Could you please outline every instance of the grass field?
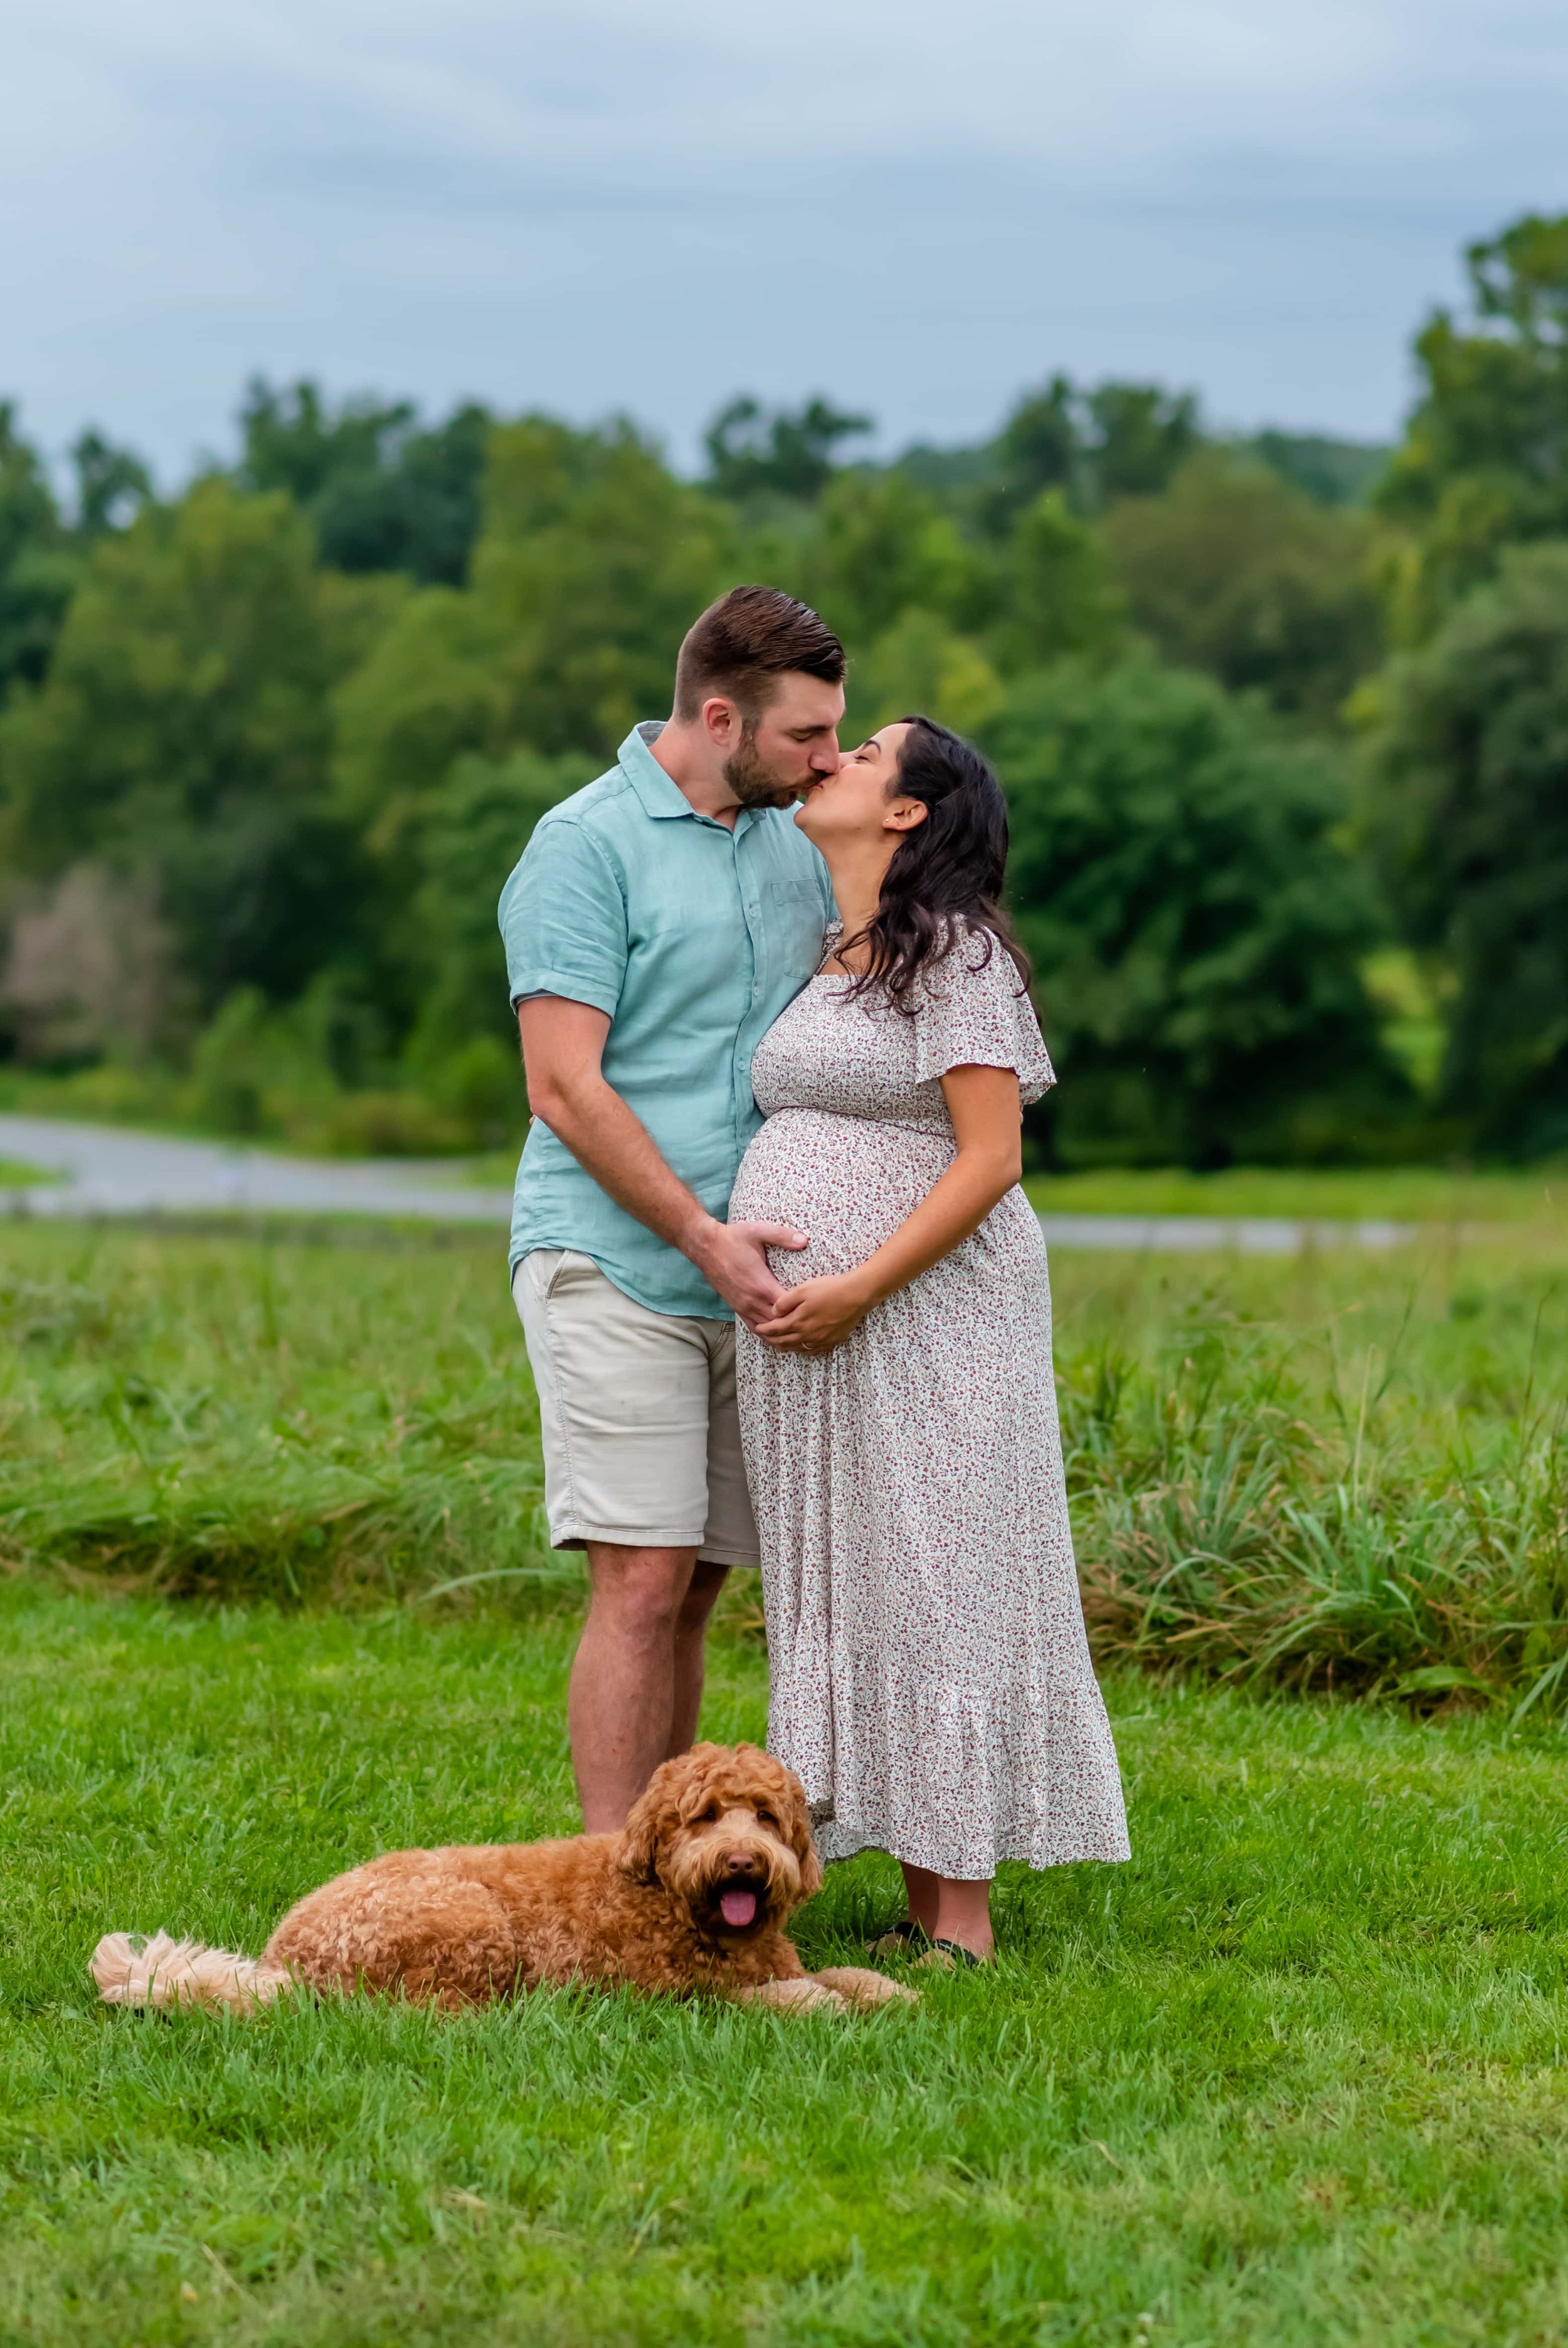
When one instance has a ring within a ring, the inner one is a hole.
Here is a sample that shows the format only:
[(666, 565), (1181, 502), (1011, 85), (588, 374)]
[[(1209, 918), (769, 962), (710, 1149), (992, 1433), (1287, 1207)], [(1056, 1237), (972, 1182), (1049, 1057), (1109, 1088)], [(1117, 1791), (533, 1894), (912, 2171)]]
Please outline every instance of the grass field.
[(1100, 1169), (1067, 1174), (1030, 1176), (1026, 1188), (1037, 1207), (1047, 1211), (1145, 1215), (1276, 1216), (1461, 1224), (1528, 1223), (1568, 1238), (1568, 1167), (1560, 1161), (1526, 1169), (1451, 1169), (1421, 1166), (1377, 1169), (1234, 1168), (1205, 1175), (1176, 1169)]
[[(1526, 1226), (1480, 1246), (1439, 1225), (1428, 1241), (1375, 1258), (1339, 1251), (1287, 1262), (1062, 1254), (1056, 1265), (1058, 1380), (1080, 1561), (1099, 1651), (1306, 1684), (1400, 1685), (1430, 1697), (1464, 1691), (1553, 1709), (1568, 1693), (1568, 1238)], [(0, 1560), (132, 1589), (222, 1598), (388, 1600), (458, 1582), (469, 1593), (559, 1580), (563, 1568), (541, 1543), (537, 1437), (522, 1350), (500, 1260), (489, 1235), (439, 1247), (384, 1233), (349, 1248), (17, 1227), (0, 1252)]]
[[(1568, 1568), (1564, 1498), (1568, 1251), (1549, 1224), (1476, 1246), (1449, 1229), (1388, 1257), (1057, 1261), (1059, 1384), (1084, 1581), (1128, 1783), (1133, 1864), (1002, 1877), (997, 1972), (931, 1983), (923, 2010), (859, 2023), (691, 2011), (563, 1993), (454, 2022), (392, 2007), (310, 2005), (251, 2023), (99, 2010), (83, 1966), (103, 1929), (166, 1926), (253, 1948), (302, 1889), (389, 1844), (558, 1831), (574, 1823), (562, 1721), (578, 1579), (540, 1545), (537, 1436), (515, 1319), (490, 1243), (316, 1246), (27, 1226), (0, 1247), (0, 2343), (711, 2343), (744, 2348), (968, 2348), (968, 2343), (1542, 2343), (1568, 2340)], [(765, 1658), (744, 1587), (717, 1631), (706, 1731), (758, 1735), (765, 1720)], [(799, 1923), (808, 1958), (843, 1957), (895, 1904), (889, 1862), (840, 1868)]]
[[(858, 2023), (700, 2012), (560, 1993), (455, 2023), (396, 2007), (315, 2005), (252, 2023), (98, 2010), (83, 1962), (102, 1927), (169, 1924), (253, 1946), (301, 1888), (389, 1843), (538, 1833), (572, 1823), (560, 1718), (572, 1621), (556, 1609), (475, 1620), (178, 1610), (13, 1587), (0, 1597), (5, 1833), (0, 1850), (0, 2338), (56, 2348), (80, 2343), (1556, 2343), (1568, 2333), (1568, 1909), (1562, 1736), (1470, 1716), (1422, 1726), (1383, 1706), (1224, 1694), (1117, 1676), (1109, 1690), (1130, 1793), (1133, 1864), (1003, 1877), (996, 1974), (934, 1982), (921, 2011)], [(799, 1927), (809, 1957), (842, 1954), (894, 1904), (889, 1863), (872, 1857), (836, 1871)], [(758, 1643), (732, 1622), (717, 1638), (707, 1725), (724, 1737), (761, 1728), (765, 1674)]]
[[(1419, 1166), (1387, 1168), (1234, 1168), (1206, 1175), (1177, 1169), (1108, 1169), (1029, 1177), (1026, 1186), (1036, 1207), (1048, 1211), (1141, 1215), (1274, 1216), (1351, 1220), (1377, 1219), (1449, 1224), (1527, 1223), (1568, 1235), (1568, 1165), (1557, 1160), (1524, 1169), (1456, 1169)], [(453, 1179), (490, 1188), (511, 1187), (518, 1157), (514, 1149), (490, 1152), (454, 1162)]]

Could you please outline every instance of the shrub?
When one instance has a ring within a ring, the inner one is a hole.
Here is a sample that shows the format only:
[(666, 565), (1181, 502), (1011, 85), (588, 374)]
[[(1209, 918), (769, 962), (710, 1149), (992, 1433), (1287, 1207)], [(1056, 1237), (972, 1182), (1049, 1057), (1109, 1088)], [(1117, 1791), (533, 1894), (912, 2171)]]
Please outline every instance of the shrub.
[(1214, 1164), (1354, 1155), (1408, 1110), (1408, 1085), (1383, 1050), (1360, 965), (1381, 932), (1371, 884), (1343, 842), (1347, 798), (1334, 753), (1290, 739), (1258, 706), (1231, 699), (1211, 681), (1137, 660), (1103, 674), (1069, 663), (1016, 686), (985, 735), (1007, 788), (1012, 824), (1011, 903), (1035, 963), (1048, 1043), (1060, 1058), (1061, 1092), (1048, 1097), (1041, 1127), (1062, 1161)]

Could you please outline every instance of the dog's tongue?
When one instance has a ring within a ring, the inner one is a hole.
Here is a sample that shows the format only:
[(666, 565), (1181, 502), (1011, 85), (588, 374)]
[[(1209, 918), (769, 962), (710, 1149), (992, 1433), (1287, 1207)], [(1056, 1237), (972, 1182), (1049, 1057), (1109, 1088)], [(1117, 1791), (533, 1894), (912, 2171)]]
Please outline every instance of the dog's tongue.
[(758, 1902), (756, 1891), (750, 1888), (734, 1887), (722, 1891), (719, 1905), (725, 1921), (733, 1928), (743, 1928), (752, 1923), (756, 1914)]

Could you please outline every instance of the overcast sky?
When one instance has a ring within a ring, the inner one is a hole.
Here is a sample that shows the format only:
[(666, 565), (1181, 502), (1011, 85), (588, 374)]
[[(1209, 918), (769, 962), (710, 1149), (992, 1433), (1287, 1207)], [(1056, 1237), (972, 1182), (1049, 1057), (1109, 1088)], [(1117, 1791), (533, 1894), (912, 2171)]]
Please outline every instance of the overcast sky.
[(820, 389), (879, 416), (884, 445), (987, 432), (1020, 387), (1054, 369), (1154, 376), (1198, 388), (1216, 421), (1388, 434), (1407, 400), (1408, 337), (1429, 305), (1455, 294), (1459, 246), (1526, 208), (1568, 209), (1568, 12), (1558, 0), (6, 0), (0, 142), (0, 389), (54, 448), (91, 420), (150, 451), (167, 480), (201, 449), (227, 450), (240, 385), (252, 371), (414, 394), (435, 410), (470, 394), (509, 411), (537, 405), (584, 419), (624, 407), (664, 433), (684, 461), (714, 407), (738, 387), (788, 400)]

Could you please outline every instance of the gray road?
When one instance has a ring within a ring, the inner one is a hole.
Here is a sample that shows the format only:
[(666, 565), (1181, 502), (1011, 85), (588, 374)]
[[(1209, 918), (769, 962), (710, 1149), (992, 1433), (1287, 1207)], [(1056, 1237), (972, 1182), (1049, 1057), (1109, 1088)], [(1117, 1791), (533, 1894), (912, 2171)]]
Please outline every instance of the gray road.
[(65, 1218), (166, 1213), (346, 1214), (504, 1224), (510, 1214), (511, 1192), (464, 1183), (460, 1168), (446, 1162), (301, 1159), (267, 1150), (152, 1135), (118, 1128), (0, 1113), (0, 1155), (64, 1178), (24, 1190), (0, 1190), (0, 1208)]
[[(44, 1185), (0, 1191), (0, 1211), (55, 1218), (204, 1213), (399, 1218), (505, 1227), (510, 1214), (511, 1191), (467, 1184), (453, 1162), (306, 1159), (263, 1150), (19, 1115), (0, 1114), (0, 1156), (48, 1170), (60, 1178)], [(1040, 1218), (1048, 1243), (1058, 1248), (1168, 1252), (1222, 1251), (1280, 1256), (1315, 1247), (1388, 1248), (1413, 1235), (1412, 1227), (1387, 1221), (1305, 1221), (1284, 1218), (1142, 1217), (1045, 1213)]]

